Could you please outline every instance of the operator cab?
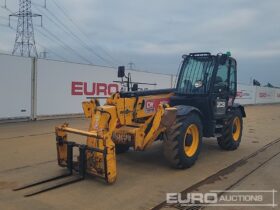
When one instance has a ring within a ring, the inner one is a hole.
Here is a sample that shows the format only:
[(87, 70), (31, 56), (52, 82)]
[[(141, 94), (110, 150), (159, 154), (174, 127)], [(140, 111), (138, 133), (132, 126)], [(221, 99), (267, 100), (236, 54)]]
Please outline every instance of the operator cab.
[(232, 106), (237, 93), (237, 81), (236, 60), (230, 56), (230, 53), (213, 55), (209, 53), (192, 53), (188, 55), (183, 55), (183, 60), (177, 82), (176, 90), (174, 96), (172, 96), (170, 102), (171, 106), (182, 105), (192, 106), (195, 107), (201, 111), (206, 124), (214, 126), (208, 126), (211, 131), (204, 131), (207, 133), (213, 133), (216, 122), (221, 119), (225, 118), (228, 108)]

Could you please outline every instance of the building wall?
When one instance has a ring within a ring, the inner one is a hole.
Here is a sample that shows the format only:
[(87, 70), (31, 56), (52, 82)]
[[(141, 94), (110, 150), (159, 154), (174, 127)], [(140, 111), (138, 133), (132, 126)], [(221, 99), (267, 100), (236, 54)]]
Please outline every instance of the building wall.
[(235, 102), (237, 103), (244, 104), (255, 104), (256, 88), (255, 86), (244, 85), (242, 84), (238, 84), (237, 87), (237, 94)]
[[(100, 98), (100, 102), (104, 103), (106, 97), (110, 96), (112, 93), (120, 90), (122, 86), (118, 82), (117, 73), (117, 69), (105, 67), (71, 63), (39, 59), (37, 63), (37, 116), (74, 114), (82, 113), (81, 102), (86, 99), (92, 97)], [(137, 82), (154, 84), (152, 85), (139, 85), (139, 88), (146, 89), (144, 88), (154, 89), (167, 88), (171, 86), (171, 75), (158, 74), (136, 71), (128, 71), (125, 73), (131, 73), (132, 81)]]
[(256, 87), (256, 104), (262, 104), (271, 103), (275, 103), (276, 99), (276, 94), (275, 96), (276, 90), (277, 89), (265, 87)]
[(21, 118), (29, 118), (31, 114), (31, 85), (32, 59), (13, 56), (7, 55), (0, 55), (0, 115), (0, 119)]
[[(117, 78), (117, 69), (106, 67), (80, 64), (49, 60), (24, 58), (20, 57), (0, 54), (0, 95), (1, 99), (0, 120), (18, 118), (37, 118), (47, 116), (75, 114), (82, 113), (81, 102), (96, 96), (103, 103), (110, 94), (121, 89), (120, 78)], [(236, 102), (242, 104), (254, 104), (275, 103), (280, 102), (280, 89), (251, 86), (238, 84), (238, 90)], [(133, 82), (148, 83), (146, 84), (140, 84), (138, 88), (145, 89), (158, 89), (174, 87), (176, 77), (171, 75), (129, 70), (126, 74), (130, 73)]]

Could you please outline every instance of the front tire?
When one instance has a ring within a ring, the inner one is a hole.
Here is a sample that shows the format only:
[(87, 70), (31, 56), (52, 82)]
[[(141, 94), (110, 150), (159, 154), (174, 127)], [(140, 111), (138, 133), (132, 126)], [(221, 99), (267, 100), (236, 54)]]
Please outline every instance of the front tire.
[(165, 157), (172, 167), (182, 169), (191, 167), (197, 159), (200, 152), (202, 141), (202, 125), (201, 120), (198, 114), (193, 112), (189, 114), (184, 116), (177, 116), (177, 118), (171, 127), (166, 130), (164, 137), (163, 147), (164, 151), (164, 155)]
[(218, 140), (218, 144), (220, 147), (221, 148), (225, 150), (236, 150), (239, 146), (241, 141), (243, 128), (243, 122), (242, 115), (239, 109), (238, 109), (234, 111), (232, 116), (228, 124), (226, 124), (224, 130), (223, 128), (222, 136), (217, 139)]

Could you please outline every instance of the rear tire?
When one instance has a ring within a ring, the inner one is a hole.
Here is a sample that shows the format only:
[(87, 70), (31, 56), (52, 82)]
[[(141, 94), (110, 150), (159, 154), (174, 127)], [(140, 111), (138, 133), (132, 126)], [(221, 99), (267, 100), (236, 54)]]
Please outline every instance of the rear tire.
[(191, 167), (197, 159), (200, 152), (202, 140), (202, 125), (201, 120), (198, 114), (193, 112), (184, 116), (177, 116), (177, 118), (171, 127), (166, 130), (164, 137), (163, 148), (165, 157), (172, 167), (182, 169)]
[(233, 112), (233, 115), (228, 124), (226, 124), (224, 130), (223, 128), (222, 136), (217, 139), (219, 147), (225, 150), (236, 150), (239, 146), (241, 141), (242, 135), (243, 125), (243, 121), (241, 111), (238, 109)]
[(116, 154), (120, 154), (124, 153), (128, 151), (130, 146), (125, 144), (117, 144), (115, 145), (116, 153)]

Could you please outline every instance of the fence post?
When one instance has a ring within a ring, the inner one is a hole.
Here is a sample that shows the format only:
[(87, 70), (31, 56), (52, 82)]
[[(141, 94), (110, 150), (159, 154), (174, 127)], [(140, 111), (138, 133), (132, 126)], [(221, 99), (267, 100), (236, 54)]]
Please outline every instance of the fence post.
[(36, 120), (37, 116), (37, 58), (32, 58), (31, 80), (31, 120)]
[(254, 104), (257, 104), (258, 90), (258, 86), (253, 86), (255, 90), (255, 97)]

